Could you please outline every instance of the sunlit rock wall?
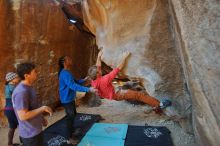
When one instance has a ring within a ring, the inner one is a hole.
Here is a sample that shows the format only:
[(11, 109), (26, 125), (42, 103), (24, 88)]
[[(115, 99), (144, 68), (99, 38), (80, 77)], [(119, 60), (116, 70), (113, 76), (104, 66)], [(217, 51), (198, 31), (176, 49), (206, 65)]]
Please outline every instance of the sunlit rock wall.
[[(104, 60), (109, 66), (114, 67), (118, 64), (121, 55), (123, 51), (130, 51), (132, 54), (125, 69), (123, 70), (125, 74), (131, 77), (137, 77), (142, 78), (146, 89), (151, 95), (167, 96), (173, 99), (175, 107), (180, 115), (186, 116), (189, 123), (191, 118), (190, 111), (193, 110), (192, 122), (198, 145), (219, 145), (220, 130), (219, 126), (220, 120), (218, 114), (220, 111), (219, 107), (220, 103), (219, 97), (220, 93), (220, 53), (219, 49), (220, 45), (220, 19), (220, 1), (216, 0), (209, 1), (207, 0), (186, 1), (178, 0), (138, 0), (140, 1), (132, 0), (128, 1), (122, 0), (118, 1), (102, 0), (83, 0), (84, 20), (87, 25), (96, 36), (96, 40), (99, 47), (104, 46)], [(191, 101), (189, 96), (191, 96), (193, 105), (191, 107)]]
[(73, 26), (71, 31), (69, 27), (70, 25), (63, 13), (59, 4), (51, 0), (0, 0), (0, 50), (1, 54), (0, 61), (1, 62), (0, 69), (0, 107), (1, 111), (0, 120), (2, 122), (2, 111), (4, 104), (4, 78), (6, 73), (10, 71), (15, 71), (14, 66), (18, 63), (24, 61), (31, 61), (37, 64), (38, 79), (35, 85), (39, 98), (46, 104), (54, 106), (58, 100), (58, 78), (57, 74), (58, 68), (58, 58), (64, 55), (70, 55), (73, 59), (73, 69), (74, 74), (77, 78), (84, 77), (87, 73), (88, 67), (93, 60), (92, 57), (95, 44), (94, 38), (91, 37), (81, 32)]
[(188, 96), (185, 91), (183, 74), (179, 58), (172, 37), (170, 29), (170, 25), (168, 1), (164, 0), (122, 0), (118, 1), (100, 0), (86, 0), (82, 2), (84, 22), (88, 27), (96, 36), (96, 42), (99, 47), (103, 46), (104, 50), (103, 59), (106, 64), (114, 68), (119, 64), (121, 57), (123, 51), (130, 51), (131, 55), (128, 59), (128, 61), (123, 72), (130, 77), (137, 77), (141, 79), (147, 91), (152, 95), (158, 97), (167, 97), (172, 98), (175, 107), (180, 115), (182, 116), (186, 110), (184, 105), (190, 106), (190, 102)]

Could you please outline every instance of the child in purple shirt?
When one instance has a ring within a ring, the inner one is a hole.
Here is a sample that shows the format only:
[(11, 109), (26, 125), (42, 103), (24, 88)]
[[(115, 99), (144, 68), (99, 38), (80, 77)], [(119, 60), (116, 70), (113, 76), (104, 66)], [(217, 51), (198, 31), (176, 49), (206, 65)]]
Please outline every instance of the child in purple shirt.
[(19, 134), (22, 140), (23, 144), (23, 146), (43, 146), (42, 126), (46, 126), (47, 122), (43, 117), (42, 113), (45, 112), (52, 114), (52, 110), (50, 107), (46, 106), (40, 106), (40, 103), (33, 88), (33, 84), (34, 82), (37, 78), (37, 73), (35, 69), (35, 65), (31, 63), (23, 63), (18, 66), (17, 71), (18, 74), (22, 81), (18, 84), (14, 91), (12, 95), (12, 99), (13, 107), (19, 123)]

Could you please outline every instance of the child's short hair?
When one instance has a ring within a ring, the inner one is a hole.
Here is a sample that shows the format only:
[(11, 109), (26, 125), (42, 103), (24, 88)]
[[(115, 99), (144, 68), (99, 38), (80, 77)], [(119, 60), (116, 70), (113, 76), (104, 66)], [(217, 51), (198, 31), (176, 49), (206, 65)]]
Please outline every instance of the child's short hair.
[(17, 72), (20, 78), (23, 80), (25, 79), (24, 75), (27, 74), (29, 74), (34, 68), (35, 70), (35, 64), (26, 62), (27, 63), (22, 63), (18, 65), (17, 70)]
[(94, 65), (90, 67), (88, 71), (88, 76), (93, 80), (95, 80), (97, 76), (97, 70), (98, 72), (97, 66)]

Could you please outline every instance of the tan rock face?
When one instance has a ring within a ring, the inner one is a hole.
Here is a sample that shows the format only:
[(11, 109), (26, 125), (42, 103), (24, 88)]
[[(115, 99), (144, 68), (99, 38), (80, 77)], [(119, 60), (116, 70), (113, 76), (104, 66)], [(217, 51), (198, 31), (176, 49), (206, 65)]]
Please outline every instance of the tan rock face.
[[(3, 93), (4, 95), (4, 91), (3, 89), (5, 80), (4, 80), (6, 72), (12, 68), (13, 68), (13, 63), (14, 53), (13, 53), (11, 44), (9, 43), (12, 38), (13, 38), (12, 32), (12, 28), (7, 26), (11, 23), (9, 22), (13, 20), (9, 17), (7, 16), (10, 15), (6, 12), (9, 12), (11, 5), (5, 1), (1, 0), (3, 1), (0, 1), (0, 8), (1, 12), (0, 19), (0, 51), (1, 49), (0, 58), (0, 63), (1, 61), (0, 70), (0, 80), (1, 84), (0, 97), (0, 106), (2, 110), (2, 105), (4, 102), (3, 97), (4, 99)], [(0, 111), (0, 125), (4, 125), (3, 123), (7, 122), (4, 120), (6, 119), (2, 119), (3, 115), (3, 113), (4, 112)]]
[(220, 103), (219, 97), (220, 93), (219, 87), (220, 73), (220, 53), (219, 49), (220, 39), (220, 35), (219, 31), (220, 25), (219, 17), (220, 11), (220, 4), (218, 0), (208, 1), (182, 1), (170, 0), (166, 1), (162, 0), (129, 0), (131, 1), (123, 0), (118, 1), (102, 0), (86, 0), (82, 2), (84, 10), (84, 18), (85, 22), (90, 29), (96, 36), (97, 45), (104, 47), (104, 62), (110, 66), (115, 67), (118, 63), (121, 55), (123, 51), (130, 51), (132, 54), (128, 61), (124, 73), (131, 77), (135, 77), (142, 78), (146, 89), (152, 95), (166, 95), (172, 98), (176, 107), (180, 115), (188, 115), (185, 113), (190, 113), (191, 106), (191, 102), (188, 97), (191, 93), (193, 105), (193, 121), (194, 131), (197, 137), (197, 141), (199, 145), (219, 145), (220, 130), (219, 126), (220, 120), (218, 114), (220, 111), (219, 107)]
[[(44, 104), (55, 105), (58, 101), (58, 79), (57, 75), (58, 67), (58, 58), (64, 55), (68, 55), (73, 58), (73, 71), (76, 78), (85, 77), (90, 63), (95, 62), (92, 58), (96, 57), (93, 51), (96, 47), (94, 39), (85, 34), (82, 33), (73, 26), (73, 30), (69, 30), (70, 25), (61, 10), (59, 5), (50, 0), (40, 0), (36, 1), (28, 0), (15, 1), (1, 0), (0, 3), (0, 49), (1, 53), (0, 62), (1, 62), (0, 69), (0, 95), (1, 99), (0, 108), (2, 109), (4, 105), (4, 80), (5, 74), (9, 71), (15, 71), (14, 65), (22, 61), (31, 61), (36, 63), (38, 72), (38, 79), (35, 85), (39, 98), (43, 101)], [(2, 110), (1, 112), (1, 119), (2, 121)]]
[(138, 77), (142, 80), (147, 91), (152, 95), (160, 97), (165, 96), (172, 98), (177, 105), (180, 115), (184, 112), (183, 104), (189, 104), (189, 101), (184, 92), (184, 83), (179, 58), (176, 51), (169, 27), (169, 22), (168, 5), (167, 1), (161, 0), (141, 0), (137, 1), (133, 0), (129, 1), (125, 0), (115, 1), (98, 0), (88, 1), (82, 1), (83, 6), (84, 22), (96, 36), (96, 40), (99, 47), (103, 46), (104, 50), (103, 59), (105, 63), (114, 68), (120, 62), (121, 56), (123, 51), (130, 51), (131, 55), (128, 59), (128, 61), (123, 72), (130, 77)]

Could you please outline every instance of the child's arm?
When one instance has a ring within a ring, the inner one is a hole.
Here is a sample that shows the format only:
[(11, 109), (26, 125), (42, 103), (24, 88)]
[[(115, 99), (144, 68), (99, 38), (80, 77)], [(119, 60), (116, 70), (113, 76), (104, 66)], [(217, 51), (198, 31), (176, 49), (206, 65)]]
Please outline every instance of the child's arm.
[(53, 112), (51, 108), (47, 106), (42, 106), (36, 109), (32, 110), (29, 111), (28, 109), (23, 109), (17, 110), (17, 113), (20, 120), (23, 121), (29, 120), (43, 113), (44, 112), (46, 112), (50, 114), (51, 115), (52, 115), (52, 111)]
[(123, 67), (127, 58), (130, 54), (130, 52), (124, 52), (122, 56), (122, 60), (117, 67), (118, 68), (121, 70)]

